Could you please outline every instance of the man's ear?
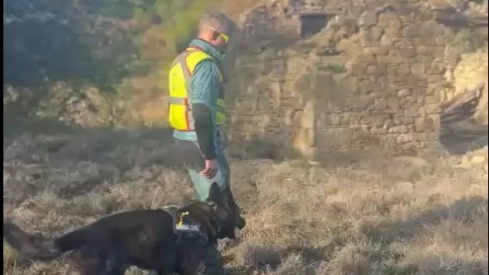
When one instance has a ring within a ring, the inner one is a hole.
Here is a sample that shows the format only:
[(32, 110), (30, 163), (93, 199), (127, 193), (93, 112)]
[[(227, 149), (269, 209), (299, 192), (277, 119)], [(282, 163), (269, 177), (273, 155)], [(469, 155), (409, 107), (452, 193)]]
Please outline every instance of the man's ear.
[(218, 206), (222, 206), (224, 202), (223, 200), (223, 196), (220, 188), (216, 182), (213, 182), (209, 190), (209, 195), (207, 201), (213, 208), (217, 208)]

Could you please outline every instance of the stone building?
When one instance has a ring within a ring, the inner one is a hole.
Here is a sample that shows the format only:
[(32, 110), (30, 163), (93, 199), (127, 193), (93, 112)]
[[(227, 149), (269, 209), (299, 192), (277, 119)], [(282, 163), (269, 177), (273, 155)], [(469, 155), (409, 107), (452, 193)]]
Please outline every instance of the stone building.
[(428, 1), (392, 1), (391, 5), (383, 1), (296, 1), (290, 0), (265, 3), (243, 16), (241, 39), (234, 46), (233, 58), (226, 66), (232, 66), (228, 80), (227, 102), (230, 107), (230, 124), (227, 131), (230, 139), (237, 142), (257, 139), (265, 142), (293, 148), (311, 158), (323, 151), (357, 151), (381, 149), (400, 154), (413, 154), (432, 150), (438, 146), (440, 102), (440, 88), (447, 84), (446, 75), (449, 26), (438, 17), (447, 14), (447, 7), (435, 7)]

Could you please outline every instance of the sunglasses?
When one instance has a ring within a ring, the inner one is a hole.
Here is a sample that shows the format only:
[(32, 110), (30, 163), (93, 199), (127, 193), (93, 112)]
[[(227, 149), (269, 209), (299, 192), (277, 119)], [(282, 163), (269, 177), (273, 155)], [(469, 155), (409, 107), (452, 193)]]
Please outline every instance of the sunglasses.
[(227, 34), (221, 33), (220, 34), (220, 35), (223, 39), (225, 42), (226, 43), (228, 43), (229, 40), (229, 36), (225, 35)]
[(225, 34), (214, 29), (215, 32), (219, 34), (219, 37), (220, 35), (223, 39), (225, 43), (228, 43), (229, 39), (229, 36)]

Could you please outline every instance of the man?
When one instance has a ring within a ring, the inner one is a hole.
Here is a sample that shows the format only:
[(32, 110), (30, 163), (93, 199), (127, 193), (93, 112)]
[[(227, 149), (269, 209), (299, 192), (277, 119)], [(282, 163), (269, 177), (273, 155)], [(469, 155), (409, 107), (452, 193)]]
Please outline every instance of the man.
[[(170, 95), (169, 118), (169, 124), (174, 130), (174, 135), (177, 150), (183, 154), (183, 159), (193, 185), (201, 201), (205, 201), (208, 197), (211, 184), (215, 181), (222, 190), (230, 192), (230, 170), (228, 162), (224, 154), (223, 133), (222, 127), (225, 121), (225, 109), (223, 85), (223, 76), (220, 68), (220, 64), (225, 55), (229, 40), (236, 27), (233, 21), (223, 14), (216, 12), (209, 12), (200, 20), (197, 38), (191, 41), (187, 49), (177, 56), (169, 73), (169, 91)], [(220, 262), (220, 256), (217, 249), (213, 249), (210, 258), (209, 266), (218, 266)], [(237, 205), (233, 210), (240, 217)], [(217, 271), (209, 274), (223, 274)]]

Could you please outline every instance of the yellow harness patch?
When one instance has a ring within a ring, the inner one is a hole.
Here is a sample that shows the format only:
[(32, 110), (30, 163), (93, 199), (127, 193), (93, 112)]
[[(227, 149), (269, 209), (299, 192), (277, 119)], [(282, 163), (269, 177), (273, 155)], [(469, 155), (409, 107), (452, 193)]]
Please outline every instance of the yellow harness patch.
[(196, 225), (185, 223), (184, 218), (190, 214), (188, 212), (184, 212), (182, 213), (181, 213), (178, 221), (176, 224), (176, 229), (177, 231), (186, 232), (200, 232), (199, 227), (200, 226)]

